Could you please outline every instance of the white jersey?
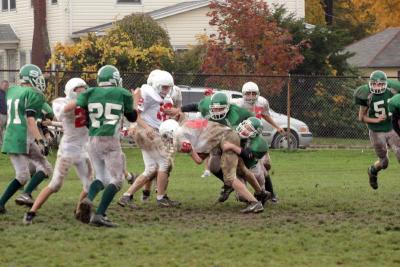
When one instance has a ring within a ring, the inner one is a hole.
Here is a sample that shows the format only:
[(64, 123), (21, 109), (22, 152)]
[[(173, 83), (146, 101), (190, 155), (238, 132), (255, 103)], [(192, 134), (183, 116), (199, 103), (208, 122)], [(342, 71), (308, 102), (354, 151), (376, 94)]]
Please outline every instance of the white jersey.
[(219, 123), (213, 122), (206, 119), (196, 119), (184, 121), (181, 127), (180, 127), (175, 135), (175, 142), (180, 143), (184, 141), (190, 143), (194, 151), (198, 153), (210, 153), (212, 149), (219, 145), (226, 134), (232, 131), (232, 129)]
[(243, 98), (240, 98), (232, 99), (231, 102), (254, 113), (258, 119), (262, 118), (262, 115), (266, 116), (270, 116), (270, 110), (269, 103), (267, 99), (261, 96), (259, 96), (254, 104), (250, 104), (246, 102), (245, 102)]
[[(174, 106), (174, 101), (172, 95), (167, 95), (164, 99), (156, 92), (152, 86), (146, 84), (141, 87), (140, 91), (141, 95), (141, 98), (138, 103), (138, 109), (141, 113), (141, 118), (150, 126), (155, 129), (159, 129), (161, 122), (169, 118), (164, 112), (164, 109), (170, 107)], [(176, 94), (176, 97), (179, 97), (179, 94)]]
[(74, 110), (70, 112), (64, 113), (64, 107), (69, 101), (65, 98), (56, 98), (52, 104), (54, 113), (57, 120), (62, 122), (63, 131), (63, 135), (59, 147), (58, 154), (80, 157), (87, 152), (86, 151), (88, 140), (88, 129), (86, 126), (86, 115), (84, 110), (79, 107)]
[(173, 86), (173, 88), (170, 93), (169, 95), (171, 96), (173, 102), (173, 106), (178, 108), (182, 106), (182, 96), (181, 89), (177, 86)]

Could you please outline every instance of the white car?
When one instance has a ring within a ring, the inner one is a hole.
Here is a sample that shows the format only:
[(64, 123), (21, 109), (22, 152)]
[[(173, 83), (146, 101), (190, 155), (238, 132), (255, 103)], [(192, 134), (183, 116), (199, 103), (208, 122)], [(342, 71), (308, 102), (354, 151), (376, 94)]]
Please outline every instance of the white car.
[[(312, 140), (312, 134), (309, 130), (308, 126), (303, 122), (291, 117), (290, 120), (290, 125), (289, 144), (287, 138), (276, 131), (270, 124), (263, 120), (263, 124), (264, 128), (262, 134), (264, 138), (270, 145), (271, 148), (287, 148), (290, 143), (290, 148), (305, 148), (309, 146)], [(183, 85), (179, 85), (182, 93), (182, 101), (183, 105), (198, 102), (204, 97), (204, 91), (210, 88), (202, 87), (192, 87)], [(288, 118), (286, 115), (278, 113), (270, 109), (271, 116), (279, 127), (287, 130), (288, 126)], [(241, 92), (225, 90), (217, 90), (226, 93), (231, 98), (242, 98), (242, 94)], [(188, 113), (185, 115), (191, 118), (197, 118), (201, 116), (200, 113)]]

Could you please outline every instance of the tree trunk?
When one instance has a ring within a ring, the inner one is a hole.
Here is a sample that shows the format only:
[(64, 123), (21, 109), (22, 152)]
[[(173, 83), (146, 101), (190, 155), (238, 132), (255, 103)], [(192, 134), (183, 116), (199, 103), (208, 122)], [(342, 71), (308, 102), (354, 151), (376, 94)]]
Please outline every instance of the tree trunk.
[(32, 45), (32, 63), (39, 67), (43, 70), (51, 56), (51, 52), (47, 28), (47, 22), (46, 15), (47, 17), (46, 4), (46, 0), (33, 0), (34, 18), (34, 29)]
[(333, 0), (324, 0), (325, 8), (325, 18), (327, 25), (332, 25), (333, 21)]

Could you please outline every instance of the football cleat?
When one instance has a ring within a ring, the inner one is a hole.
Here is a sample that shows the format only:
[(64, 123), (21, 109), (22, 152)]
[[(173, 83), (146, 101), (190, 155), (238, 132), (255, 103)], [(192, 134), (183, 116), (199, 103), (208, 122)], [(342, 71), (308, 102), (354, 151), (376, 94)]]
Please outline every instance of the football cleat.
[(211, 174), (209, 170), (205, 170), (201, 176), (201, 178), (205, 178), (211, 176)]
[(84, 198), (80, 203), (78, 209), (80, 215), (79, 216), (77, 219), (84, 223), (88, 223), (90, 221), (93, 205), (90, 199), (86, 198)]
[(271, 198), (271, 202), (275, 204), (277, 204), (279, 201), (278, 195), (277, 197), (275, 194), (272, 194)]
[(376, 173), (375, 175), (372, 171), (372, 167), (374, 166), (370, 166), (368, 169), (369, 183), (371, 187), (375, 190), (378, 189), (378, 184), (377, 180), (378, 178)]
[(25, 205), (29, 207), (33, 207), (32, 206), (34, 202), (34, 201), (31, 195), (27, 193), (23, 193), (15, 199), (16, 204), (21, 205)]
[(137, 176), (133, 173), (129, 172), (127, 176), (126, 175), (126, 179), (128, 183), (129, 184), (133, 184)]
[(226, 185), (223, 185), (223, 187), (221, 189), (220, 195), (217, 201), (217, 202), (221, 202), (221, 203), (226, 201), (229, 197), (229, 195), (235, 190), (231, 187)]
[(106, 217), (100, 214), (94, 214), (91, 218), (89, 224), (93, 226), (102, 227), (116, 227), (119, 225), (112, 223), (113, 222)]
[(169, 199), (167, 195), (165, 195), (162, 199), (158, 200), (157, 201), (157, 205), (160, 207), (177, 207), (181, 205), (182, 204), (178, 201), (176, 201)]
[(272, 196), (271, 193), (265, 190), (264, 190), (259, 193), (254, 193), (254, 197), (264, 205), (267, 200), (270, 199), (272, 200)]
[(36, 216), (35, 212), (28, 212), (26, 213), (25, 214), (23, 220), (23, 224), (26, 225), (31, 225), (35, 216)]
[(125, 207), (130, 204), (130, 201), (131, 203), (133, 199), (133, 195), (122, 195), (118, 202), (116, 203), (122, 207)]
[(4, 206), (0, 205), (0, 214), (5, 214), (7, 212)]
[(264, 208), (261, 202), (259, 201), (255, 202), (253, 202), (249, 203), (249, 204), (246, 208), (241, 210), (240, 212), (243, 213), (258, 213), (263, 211), (264, 209)]

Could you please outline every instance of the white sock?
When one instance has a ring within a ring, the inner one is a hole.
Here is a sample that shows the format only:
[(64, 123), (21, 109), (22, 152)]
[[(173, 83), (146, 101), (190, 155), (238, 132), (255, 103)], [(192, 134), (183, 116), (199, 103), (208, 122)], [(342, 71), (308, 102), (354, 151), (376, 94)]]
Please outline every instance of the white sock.
[(164, 196), (165, 195), (157, 195), (157, 200), (161, 200)]
[(122, 195), (125, 196), (131, 196), (131, 194), (127, 192), (126, 192)]

